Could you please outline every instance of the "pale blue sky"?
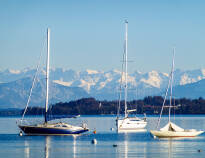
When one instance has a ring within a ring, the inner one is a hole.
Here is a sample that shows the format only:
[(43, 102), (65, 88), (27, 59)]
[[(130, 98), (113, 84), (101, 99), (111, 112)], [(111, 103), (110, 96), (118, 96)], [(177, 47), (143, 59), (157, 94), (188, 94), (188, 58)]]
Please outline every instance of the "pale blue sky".
[(112, 69), (120, 69), (121, 65), (120, 61), (122, 56), (124, 33), (124, 19), (129, 20), (128, 41), (128, 58), (133, 61), (129, 66), (129, 71), (139, 70), (143, 72), (154, 70), (165, 72), (169, 72), (171, 63), (172, 51), (172, 46), (176, 45), (176, 68), (185, 69), (192, 69), (205, 68), (205, 1), (173, 0), (110, 0), (95, 1), (85, 0), (80, 1), (74, 0), (6, 0), (0, 0), (0, 69), (4, 69), (8, 68), (15, 69), (22, 69), (26, 67), (35, 67), (46, 35), (46, 27), (51, 27), (51, 67), (60, 67), (77, 70), (93, 69), (106, 71)]

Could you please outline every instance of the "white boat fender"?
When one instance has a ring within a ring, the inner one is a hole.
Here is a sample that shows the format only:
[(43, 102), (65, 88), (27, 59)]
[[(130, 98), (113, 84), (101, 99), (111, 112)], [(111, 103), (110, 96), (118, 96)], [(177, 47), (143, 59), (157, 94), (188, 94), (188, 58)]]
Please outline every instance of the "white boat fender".
[(19, 133), (20, 136), (23, 136), (23, 132), (21, 130)]
[(113, 129), (115, 128), (110, 128), (111, 131), (115, 130)]
[(82, 126), (85, 130), (87, 128), (87, 124), (85, 123), (83, 123)]
[(90, 142), (93, 144), (97, 144), (97, 140), (95, 139), (94, 139)]

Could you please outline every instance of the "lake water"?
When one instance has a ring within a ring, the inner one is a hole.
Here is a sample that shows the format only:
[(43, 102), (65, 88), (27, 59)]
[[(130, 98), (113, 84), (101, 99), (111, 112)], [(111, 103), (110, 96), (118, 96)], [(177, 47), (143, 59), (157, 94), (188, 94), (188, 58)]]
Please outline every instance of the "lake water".
[[(81, 158), (94, 158), (99, 157), (106, 158), (110, 158), (114, 157), (119, 158), (137, 157), (154, 158), (170, 158), (174, 157), (179, 158), (192, 158), (205, 157), (205, 133), (195, 138), (173, 139), (154, 139), (149, 133), (149, 129), (155, 129), (158, 117), (148, 116), (148, 120), (147, 131), (132, 133), (118, 133), (114, 130), (110, 130), (115, 127), (115, 116), (83, 116), (76, 119), (70, 119), (70, 123), (75, 124), (82, 121), (87, 123), (91, 131), (85, 134), (78, 136), (19, 136), (19, 130), (17, 127), (16, 122), (17, 118), (0, 117), (0, 157), (5, 158), (63, 158), (68, 157)], [(191, 128), (205, 130), (205, 117), (202, 115), (181, 115), (174, 118), (173, 122), (185, 129), (189, 129)], [(164, 126), (167, 120), (167, 117), (163, 117), (161, 125)], [(94, 137), (97, 141), (96, 146), (90, 142)], [(96, 129), (97, 133), (93, 135), (92, 131)], [(118, 147), (113, 147), (114, 143)], [(197, 151), (201, 149), (201, 153)]]

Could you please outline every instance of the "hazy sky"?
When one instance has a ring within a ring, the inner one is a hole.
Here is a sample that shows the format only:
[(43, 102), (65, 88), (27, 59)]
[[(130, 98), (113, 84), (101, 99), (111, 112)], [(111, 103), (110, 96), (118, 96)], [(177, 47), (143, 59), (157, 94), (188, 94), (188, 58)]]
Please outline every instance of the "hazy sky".
[(130, 71), (138, 70), (144, 72), (155, 70), (165, 72), (169, 72), (171, 67), (172, 45), (176, 45), (176, 68), (185, 69), (192, 69), (205, 68), (205, 2), (199, 0), (195, 1), (183, 0), (108, 0), (81, 0), (22, 0), (0, 0), (0, 69), (22, 69), (26, 67), (35, 67), (44, 44), (47, 26), (51, 28), (51, 67), (60, 67), (77, 70), (93, 69), (106, 71), (112, 69), (120, 69), (121, 65), (121, 59), (123, 50), (124, 32), (125, 27), (124, 22), (125, 18), (129, 21), (128, 32), (128, 58), (134, 62), (128, 64)]

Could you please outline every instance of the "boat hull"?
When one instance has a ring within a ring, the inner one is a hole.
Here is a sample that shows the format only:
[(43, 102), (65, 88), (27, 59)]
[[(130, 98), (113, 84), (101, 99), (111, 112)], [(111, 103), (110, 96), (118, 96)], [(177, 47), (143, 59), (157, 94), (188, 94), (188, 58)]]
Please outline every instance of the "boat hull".
[(86, 128), (77, 129), (75, 130), (68, 128), (51, 127), (46, 127), (30, 126), (19, 126), (19, 127), (25, 134), (30, 135), (63, 135), (76, 134), (80, 134), (88, 131), (88, 129)]
[(199, 135), (203, 133), (205, 131), (182, 131), (178, 132), (172, 131), (160, 131), (152, 130), (150, 131), (152, 135), (157, 137), (160, 138), (167, 138), (182, 137), (194, 137)]
[(133, 118), (123, 118), (125, 119), (120, 119), (116, 120), (117, 122), (117, 127), (118, 131), (131, 131), (140, 130), (145, 128), (147, 124), (146, 120)]

